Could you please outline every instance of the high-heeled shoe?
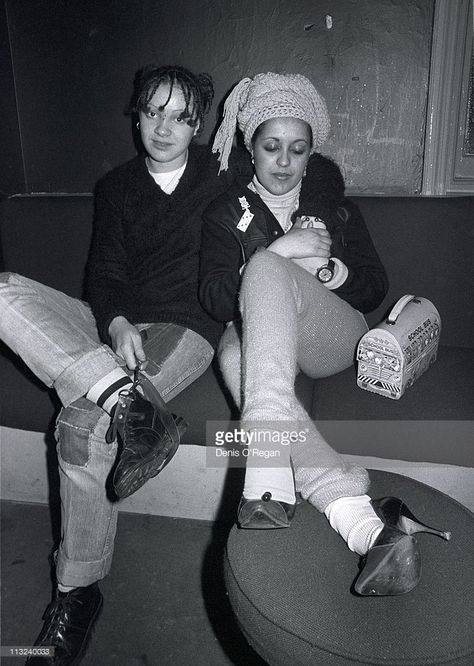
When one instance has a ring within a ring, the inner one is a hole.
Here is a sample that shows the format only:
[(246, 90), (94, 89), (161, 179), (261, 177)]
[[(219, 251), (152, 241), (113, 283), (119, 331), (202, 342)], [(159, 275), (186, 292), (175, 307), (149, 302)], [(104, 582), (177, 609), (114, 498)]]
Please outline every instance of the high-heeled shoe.
[(238, 509), (238, 523), (241, 528), (248, 529), (271, 529), (286, 528), (290, 526), (290, 522), (294, 515), (295, 511), (295, 504), (290, 504), (272, 499), (271, 492), (265, 492), (260, 499), (248, 499), (243, 496), (240, 501)]
[(391, 596), (404, 594), (409, 592), (418, 584), (421, 574), (421, 556), (415, 537), (406, 534), (395, 527), (386, 525), (377, 538), (374, 544), (369, 550), (363, 560), (363, 567), (354, 584), (354, 589), (357, 594), (364, 596)]
[(354, 585), (354, 590), (359, 594), (365, 596), (379, 596), (398, 595), (408, 593), (418, 584), (421, 574), (421, 556), (417, 542), (413, 534), (420, 532), (425, 532), (437, 535), (448, 541), (451, 536), (450, 532), (444, 532), (430, 527), (417, 520), (402, 500), (395, 497), (385, 497), (378, 500), (372, 500), (372, 506), (385, 525), (382, 531), (368, 552), (363, 561), (363, 567)]
[(372, 500), (371, 504), (377, 514), (386, 525), (390, 525), (409, 535), (422, 532), (436, 535), (448, 541), (451, 537), (451, 532), (443, 531), (425, 525), (416, 518), (403, 501), (395, 497), (384, 497), (377, 500)]

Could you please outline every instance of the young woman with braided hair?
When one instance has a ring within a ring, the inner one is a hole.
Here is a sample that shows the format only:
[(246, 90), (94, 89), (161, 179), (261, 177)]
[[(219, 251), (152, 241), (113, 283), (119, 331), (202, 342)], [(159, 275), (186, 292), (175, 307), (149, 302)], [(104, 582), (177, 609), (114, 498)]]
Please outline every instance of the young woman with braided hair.
[(288, 528), (296, 506), (295, 491), (326, 515), (332, 527), (343, 537), (349, 548), (364, 557), (364, 564), (354, 588), (361, 595), (398, 595), (409, 591), (419, 582), (420, 558), (413, 532), (423, 527), (406, 521), (409, 512), (400, 500), (393, 498), (372, 501), (369, 495), (368, 471), (343, 459), (325, 440), (295, 395), (295, 378), (299, 370), (314, 378), (332, 375), (352, 365), (358, 340), (368, 330), (363, 314), (378, 307), (387, 292), (387, 278), (358, 208), (344, 197), (344, 182), (336, 164), (316, 152), (329, 135), (330, 123), (325, 101), (305, 76), (269, 73), (241, 80), (226, 100), (223, 120), (216, 135), (213, 149), (219, 152), (222, 171), (227, 167), (237, 124), (254, 164), (254, 178), (236, 182), (204, 212), (200, 283), (201, 302), (216, 320), (228, 323), (219, 347), (219, 360), (226, 383), (241, 411), (241, 420), (249, 442), (244, 489), (237, 517), (242, 529)]
[(48, 387), (54, 387), (64, 406), (56, 422), (62, 506), (62, 538), (55, 556), (58, 590), (45, 615), (45, 623), (35, 645), (55, 646), (54, 658), (31, 657), (28, 664), (78, 664), (103, 601), (97, 582), (107, 574), (111, 566), (118, 507), (106, 494), (106, 480), (112, 472), (116, 496), (125, 498), (158, 473), (174, 456), (184, 424), (182, 420), (158, 409), (134, 387), (132, 372), (139, 366), (166, 403), (204, 372), (210, 363), (222, 328), (202, 309), (197, 297), (201, 210), (229, 183), (219, 176), (216, 159), (207, 147), (191, 144), (194, 137), (199, 134), (214, 97), (212, 81), (207, 74), (196, 75), (182, 67), (146, 67), (137, 75), (131, 108), (144, 150), (135, 158), (107, 174), (96, 187), (94, 232), (86, 272), (86, 303), (15, 274), (0, 275), (0, 336)]

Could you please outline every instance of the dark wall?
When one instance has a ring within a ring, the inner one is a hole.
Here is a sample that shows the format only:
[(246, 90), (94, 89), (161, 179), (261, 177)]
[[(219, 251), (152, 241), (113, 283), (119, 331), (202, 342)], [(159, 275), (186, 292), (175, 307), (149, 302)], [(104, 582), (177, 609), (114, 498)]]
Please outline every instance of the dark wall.
[[(334, 157), (343, 168), (349, 191), (368, 193), (416, 193), (420, 189), (431, 36), (434, 0), (207, 0), (4, 0), (8, 21), (8, 34), (18, 113), (12, 108), (7, 114), (21, 136), (23, 181), (10, 177), (0, 189), (31, 191), (89, 192), (100, 175), (135, 154), (129, 121), (123, 114), (136, 70), (147, 62), (183, 64), (196, 71), (209, 71), (216, 83), (216, 102), (202, 140), (207, 140), (216, 120), (217, 104), (240, 77), (268, 70), (298, 72), (310, 77), (327, 100), (332, 122), (332, 134), (321, 151)], [(11, 148), (17, 145), (12, 131)]]
[(0, 8), (0, 116), (1, 120), (0, 127), (1, 162), (0, 197), (9, 193), (26, 191), (26, 185), (24, 175), (18, 117), (18, 111), (16, 103), (15, 85), (10, 48), (5, 4), (1, 3)]

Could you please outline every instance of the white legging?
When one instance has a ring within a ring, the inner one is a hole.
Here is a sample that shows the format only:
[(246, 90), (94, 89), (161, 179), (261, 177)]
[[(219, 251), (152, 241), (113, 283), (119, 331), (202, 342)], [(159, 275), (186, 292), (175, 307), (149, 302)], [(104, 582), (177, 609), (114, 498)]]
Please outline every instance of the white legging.
[(341, 497), (366, 494), (369, 483), (367, 471), (359, 466), (348, 463), (327, 443), (302, 405), (295, 396), (295, 375), (300, 371), (315, 379), (335, 374), (352, 365), (357, 342), (367, 329), (364, 317), (347, 303), (317, 281), (315, 277), (293, 262), (265, 249), (255, 254), (248, 263), (243, 274), (240, 292), (240, 306), (242, 318), (242, 341), (233, 323), (226, 329), (219, 347), (219, 362), (227, 385), (237, 405), (242, 408), (241, 418), (244, 425), (251, 422), (272, 422), (275, 428), (285, 428), (284, 423), (304, 422), (307, 432), (306, 442), (291, 446), (291, 456), (297, 490), (321, 512), (332, 501)]

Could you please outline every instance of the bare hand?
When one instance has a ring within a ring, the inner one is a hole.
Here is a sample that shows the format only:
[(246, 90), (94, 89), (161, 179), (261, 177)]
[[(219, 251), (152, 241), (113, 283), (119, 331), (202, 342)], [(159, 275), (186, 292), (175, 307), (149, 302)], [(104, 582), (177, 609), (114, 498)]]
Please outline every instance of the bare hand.
[(327, 259), (331, 256), (331, 237), (329, 233), (326, 229), (316, 228), (302, 228), (302, 223), (299, 218), (288, 233), (274, 241), (267, 249), (281, 256), (288, 258), (320, 257)]
[(112, 342), (112, 348), (115, 353), (126, 362), (127, 367), (133, 371), (138, 364), (143, 369), (146, 363), (146, 356), (144, 352), (142, 339), (140, 333), (137, 328), (133, 325), (123, 316), (116, 316), (109, 325), (109, 332)]

